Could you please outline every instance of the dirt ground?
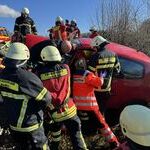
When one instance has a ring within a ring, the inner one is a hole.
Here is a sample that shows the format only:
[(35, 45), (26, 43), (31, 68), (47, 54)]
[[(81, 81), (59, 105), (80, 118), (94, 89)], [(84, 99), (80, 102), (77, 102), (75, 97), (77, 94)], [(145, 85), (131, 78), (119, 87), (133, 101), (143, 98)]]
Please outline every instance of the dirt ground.
[[(87, 145), (89, 149), (90, 150), (112, 150), (109, 145), (108, 143), (107, 145), (104, 139), (101, 135), (97, 134), (94, 135), (88, 136), (86, 136), (84, 137)], [(3, 131), (2, 135), (0, 135), (0, 150), (18, 150), (18, 148), (16, 148), (16, 145), (11, 137), (10, 132), (9, 134), (9, 130), (3, 130)], [(62, 140), (60, 146), (60, 150), (73, 150), (70, 140), (70, 138), (67, 134), (63, 134), (62, 136)], [(115, 134), (119, 139), (120, 143), (121, 142), (125, 139), (124, 138), (120, 130), (120, 128), (121, 127), (117, 126), (113, 128), (113, 130)], [(1, 131), (2, 131), (1, 129), (0, 132)], [(1, 132), (0, 133), (1, 134)]]

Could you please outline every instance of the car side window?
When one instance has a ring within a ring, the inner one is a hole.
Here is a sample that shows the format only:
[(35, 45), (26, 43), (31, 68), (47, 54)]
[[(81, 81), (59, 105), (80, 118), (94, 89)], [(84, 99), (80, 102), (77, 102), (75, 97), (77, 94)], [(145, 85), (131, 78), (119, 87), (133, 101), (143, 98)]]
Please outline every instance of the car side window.
[(131, 79), (135, 79), (142, 78), (144, 74), (144, 65), (138, 62), (128, 59), (121, 57), (119, 57), (119, 59), (121, 66), (121, 73), (122, 73), (124, 78)]

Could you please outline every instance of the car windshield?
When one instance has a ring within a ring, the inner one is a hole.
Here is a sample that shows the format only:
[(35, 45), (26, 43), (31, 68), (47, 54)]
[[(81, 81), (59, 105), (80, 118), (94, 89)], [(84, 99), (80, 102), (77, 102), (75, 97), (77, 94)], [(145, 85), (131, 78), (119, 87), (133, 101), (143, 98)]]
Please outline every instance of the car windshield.
[(123, 74), (125, 78), (133, 79), (133, 78), (135, 79), (142, 78), (144, 73), (144, 65), (136, 61), (128, 59), (121, 57), (119, 57), (119, 59), (121, 66), (121, 71)]

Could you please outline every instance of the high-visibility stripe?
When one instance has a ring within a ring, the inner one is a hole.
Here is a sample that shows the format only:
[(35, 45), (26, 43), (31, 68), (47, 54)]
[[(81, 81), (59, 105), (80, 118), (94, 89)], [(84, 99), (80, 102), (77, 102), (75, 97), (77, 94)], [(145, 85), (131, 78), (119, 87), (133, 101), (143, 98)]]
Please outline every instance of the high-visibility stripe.
[(5, 97), (8, 97), (14, 99), (20, 100), (24, 100), (25, 99), (25, 95), (19, 94), (14, 94), (9, 92), (1, 91), (1, 95)]
[(17, 127), (20, 128), (21, 128), (25, 115), (28, 104), (28, 100), (29, 99), (25, 98), (22, 103), (22, 105), (19, 117), (17, 123)]
[(43, 146), (43, 150), (49, 150), (47, 143), (46, 142)]
[(97, 102), (91, 103), (79, 103), (77, 102), (75, 103), (77, 107), (80, 106), (98, 106)]
[(70, 87), (70, 78), (68, 76), (68, 92), (64, 101), (64, 105), (67, 104), (69, 99), (71, 90), (70, 89), (71, 85)]
[(111, 63), (115, 63), (116, 59), (115, 57), (111, 57), (109, 58), (100, 58), (98, 61), (99, 64), (104, 64)]
[(88, 116), (88, 113), (87, 112), (79, 111), (78, 114), (82, 116)]
[(108, 128), (104, 128), (100, 130), (104, 137), (105, 137), (107, 141), (111, 141), (112, 139), (117, 138), (115, 136), (109, 127)]
[(111, 131), (110, 128), (104, 128), (100, 130), (102, 134), (106, 134), (110, 132)]
[(81, 131), (78, 131), (77, 133), (78, 135), (76, 136), (80, 137), (81, 141), (79, 142), (82, 142), (83, 148), (86, 150), (88, 150), (84, 139), (82, 134)]
[(80, 117), (79, 115), (80, 120), (86, 121), (89, 120), (89, 117)]
[(44, 73), (40, 75), (41, 80), (47, 80), (53, 78), (55, 78), (67, 75), (68, 72), (67, 69), (61, 69), (61, 70), (47, 73)]
[(53, 26), (53, 31), (55, 31), (59, 30), (60, 26), (55, 26), (54, 28)]
[(56, 132), (52, 132), (52, 136), (57, 136), (61, 134), (61, 130), (60, 130)]
[(32, 27), (30, 26), (32, 25), (23, 23), (18, 25), (21, 27), (24, 26)]
[(40, 92), (36, 98), (37, 101), (38, 99), (38, 101), (43, 99), (43, 98), (47, 92), (47, 89), (45, 88), (43, 88), (41, 92)]
[(97, 69), (109, 68), (113, 68), (114, 66), (114, 64), (106, 64), (102, 65), (97, 65), (96, 68)]
[(96, 100), (96, 97), (94, 96), (74, 96), (73, 98), (76, 100), (91, 100), (89, 101), (93, 100), (91, 101)]
[(8, 80), (0, 79), (0, 86), (3, 87), (16, 91), (20, 90), (19, 89), (19, 85), (16, 83)]
[(115, 136), (112, 132), (111, 134), (110, 134), (106, 136), (105, 137), (107, 141), (112, 141), (113, 138), (114, 140)]
[(39, 128), (43, 125), (43, 121), (42, 123), (33, 125), (33, 126), (28, 127), (24, 128), (20, 128), (10, 125), (10, 128), (13, 130), (23, 132), (30, 132)]
[(88, 69), (92, 70), (94, 73), (96, 70), (96, 68), (91, 66), (88, 66)]
[(105, 88), (101, 88), (95, 89), (95, 91), (106, 92), (106, 91), (110, 91), (111, 89), (111, 85), (112, 77), (111, 77), (108, 79), (109, 81)]
[(52, 115), (53, 119), (57, 122), (63, 121), (67, 119), (71, 118), (77, 114), (77, 110), (76, 106), (72, 106), (72, 107), (67, 109), (63, 112), (62, 113), (54, 112)]
[(57, 142), (61, 141), (61, 136), (57, 137), (52, 137), (52, 141)]
[(24, 118), (28, 104), (27, 106), (28, 102), (29, 99), (27, 97), (27, 96), (19, 94), (15, 94), (3, 91), (1, 91), (1, 95), (5, 97), (9, 97), (9, 98), (18, 100), (22, 100), (22, 104), (19, 116), (17, 123), (17, 128), (21, 128)]

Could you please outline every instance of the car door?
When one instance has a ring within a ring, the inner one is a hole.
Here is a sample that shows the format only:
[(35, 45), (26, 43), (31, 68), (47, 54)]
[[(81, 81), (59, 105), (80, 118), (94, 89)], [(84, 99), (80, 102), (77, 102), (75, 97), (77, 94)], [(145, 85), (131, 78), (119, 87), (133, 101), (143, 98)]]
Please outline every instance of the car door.
[(133, 100), (138, 99), (142, 96), (141, 93), (142, 84), (144, 73), (144, 64), (143, 64), (139, 62), (138, 61), (123, 57), (119, 57), (119, 59), (121, 66), (121, 70), (120, 74), (118, 74), (114, 75), (112, 83), (111, 97), (107, 104), (107, 107), (115, 109), (113, 108), (116, 108), (117, 109), (124, 105), (128, 104), (129, 103)]

